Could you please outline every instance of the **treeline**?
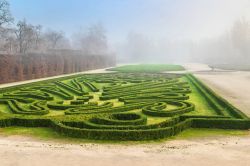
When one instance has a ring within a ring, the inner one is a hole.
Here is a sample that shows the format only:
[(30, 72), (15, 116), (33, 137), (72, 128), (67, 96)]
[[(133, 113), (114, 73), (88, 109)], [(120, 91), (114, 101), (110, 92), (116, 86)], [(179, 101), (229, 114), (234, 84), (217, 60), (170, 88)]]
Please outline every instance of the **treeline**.
[(104, 28), (101, 24), (94, 24), (84, 31), (77, 32), (73, 35), (72, 40), (68, 39), (62, 31), (48, 29), (44, 31), (42, 25), (33, 25), (29, 23), (24, 19), (19, 21), (16, 24), (9, 10), (10, 6), (7, 0), (0, 0), (0, 83), (4, 83), (51, 76), (88, 70), (113, 66), (115, 63), (115, 56), (109, 52), (107, 39)]
[(32, 79), (45, 77), (71, 73), (100, 68), (110, 67), (115, 65), (115, 57), (110, 55), (102, 56), (104, 55), (83, 55), (82, 51), (62, 50), (60, 51), (52, 51), (45, 54), (41, 53), (23, 54), (17, 54), (13, 55), (5, 54), (0, 54), (0, 83), (4, 83)]
[(67, 38), (63, 31), (58, 30), (46, 29), (45, 31), (42, 25), (34, 25), (27, 22), (26, 19), (15, 21), (11, 14), (9, 9), (10, 5), (7, 0), (0, 0), (0, 50), (2, 53), (9, 54), (21, 53), (22, 54), (33, 52), (45, 52), (52, 49), (69, 49), (80, 50), (86, 54), (90, 54), (99, 55), (103, 54), (105, 55), (109, 52), (108, 47), (108, 43), (104, 27), (100, 23), (94, 24), (85, 29), (82, 29), (72, 35), (72, 38)]
[(211, 38), (207, 39), (204, 39), (198, 42), (194, 42), (192, 43), (192, 47), (190, 49), (190, 55), (191, 59), (195, 59), (197, 61), (203, 62), (211, 64), (232, 64), (240, 66), (242, 65), (245, 66), (249, 66), (250, 64), (250, 22), (243, 18), (234, 22), (234, 23), (230, 29), (226, 32), (218, 37)]
[(212, 64), (233, 64), (237, 66), (246, 66), (249, 70), (250, 62), (250, 21), (246, 19), (242, 18), (237, 20), (224, 32), (217, 36), (213, 36), (197, 40), (185, 39), (181, 40), (159, 39), (155, 39), (145, 34), (137, 33), (133, 32), (128, 34), (127, 40), (123, 43), (121, 43), (117, 49), (118, 55), (118, 60), (125, 63), (132, 62), (159, 63), (166, 62), (170, 63), (183, 62), (181, 63), (190, 62), (198, 62)]
[(22, 54), (29, 52), (43, 52), (49, 49), (62, 48), (70, 48), (69, 40), (63, 35), (65, 34), (61, 31), (49, 30), (43, 31), (42, 25), (33, 25), (28, 23), (25, 19), (18, 21), (15, 23), (14, 19), (11, 14), (9, 9), (9, 5), (8, 1), (4, 0), (0, 0), (0, 49), (2, 53), (9, 54), (21, 53)]

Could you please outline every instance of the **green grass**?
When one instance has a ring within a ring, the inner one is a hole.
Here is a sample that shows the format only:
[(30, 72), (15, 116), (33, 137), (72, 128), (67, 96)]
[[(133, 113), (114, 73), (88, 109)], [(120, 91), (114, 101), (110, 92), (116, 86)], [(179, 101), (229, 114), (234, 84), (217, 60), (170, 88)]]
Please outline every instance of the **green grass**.
[(69, 137), (59, 134), (52, 129), (48, 128), (44, 128), (38, 127), (39, 128), (19, 127), (7, 127), (5, 128), (0, 128), (0, 135), (3, 136), (12, 136), (14, 135), (30, 137), (38, 140), (45, 141), (52, 141), (64, 143), (71, 143), (75, 144), (86, 143), (102, 143), (107, 144), (111, 143), (120, 144), (134, 144), (155, 143), (159, 143), (167, 141), (174, 140), (179, 139), (177, 140), (192, 139), (200, 139), (217, 137), (238, 136), (247, 136), (249, 135), (249, 131), (243, 130), (234, 130), (212, 129), (188, 129), (175, 136), (168, 138), (158, 140), (150, 141), (122, 141), (124, 142), (116, 141), (94, 140), (89, 140), (78, 138), (73, 138)]
[(217, 114), (213, 108), (209, 105), (204, 96), (202, 96), (195, 86), (186, 78), (184, 77), (182, 78), (183, 80), (188, 82), (190, 87), (192, 91), (192, 93), (188, 94), (189, 96), (189, 100), (187, 100), (195, 104), (195, 111), (193, 111), (186, 114), (189, 115), (217, 115)]
[(2, 111), (4, 113), (11, 113), (11, 111), (7, 105), (5, 104), (0, 104), (0, 111), (1, 109), (0, 113)]
[(109, 70), (123, 72), (140, 72), (155, 73), (167, 71), (180, 71), (185, 70), (182, 66), (178, 65), (166, 64), (141, 64), (137, 65), (128, 65), (112, 68), (107, 70)]
[(58, 133), (52, 129), (50, 128), (36, 127), (38, 128), (26, 127), (8, 127), (4, 128), (0, 128), (0, 135), (3, 136), (11, 136), (15, 135), (22, 136), (30, 137), (38, 140), (47, 141), (52, 141), (66, 143), (87, 143), (94, 142), (98, 143), (98, 142), (102, 143), (102, 141), (81, 139), (82, 138), (74, 138), (68, 137)]

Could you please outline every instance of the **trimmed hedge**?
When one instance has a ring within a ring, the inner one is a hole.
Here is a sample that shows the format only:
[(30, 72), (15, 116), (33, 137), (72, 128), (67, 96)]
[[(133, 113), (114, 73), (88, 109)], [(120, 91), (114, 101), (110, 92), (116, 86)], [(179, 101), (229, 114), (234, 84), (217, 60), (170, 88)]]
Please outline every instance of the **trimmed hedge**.
[(196, 128), (211, 128), (234, 129), (250, 129), (250, 120), (216, 119), (188, 119), (179, 122), (169, 127), (163, 126), (158, 126), (158, 128), (146, 128), (138, 129), (134, 130), (133, 128), (109, 129), (102, 128), (98, 129), (85, 128), (81, 128), (72, 125), (74, 127), (69, 126), (71, 122), (60, 122), (56, 120), (47, 119), (41, 118), (33, 118), (29, 119), (25, 118), (10, 118), (6, 119), (0, 119), (0, 126), (3, 127), (15, 126), (36, 127), (51, 127), (56, 131), (67, 136), (71, 137), (75, 137), (89, 139), (112, 140), (146, 140), (159, 139), (169, 137), (177, 134), (186, 129), (191, 127)]
[(187, 77), (196, 87), (207, 99), (207, 100), (213, 108), (217, 111), (219, 115), (226, 115), (222, 112), (226, 111), (232, 116), (236, 118), (243, 119), (249, 119), (247, 116), (238, 109), (236, 108), (224, 99), (222, 98), (209, 88), (206, 86), (200, 81), (193, 76), (194, 75), (188, 74)]
[(4, 92), (3, 97), (7, 98), (5, 97), (9, 98), (8, 97), (10, 98), (23, 97), (38, 99), (41, 100), (53, 100), (54, 98), (48, 94), (46, 93), (40, 93), (35, 91), (31, 92), (27, 92), (21, 91), (17, 93), (5, 93)]
[(201, 118), (196, 118), (198, 119), (193, 119), (192, 127), (195, 128), (210, 128), (227, 129), (239, 129), (243, 130), (250, 129), (250, 120), (242, 119), (228, 119), (220, 118), (212, 119), (205, 118), (207, 119)]
[(30, 108), (25, 108), (19, 103), (15, 100), (10, 100), (0, 99), (0, 103), (7, 104), (10, 110), (15, 114), (19, 114), (34, 115), (44, 115), (48, 113), (50, 111), (42, 105), (46, 104), (44, 103), (42, 104), (43, 101), (38, 101), (31, 104), (33, 105), (30, 105)]
[[(156, 103), (153, 105), (147, 106), (143, 108), (142, 107), (142, 112), (147, 115), (161, 117), (169, 117), (183, 114), (189, 112), (193, 111), (195, 106), (194, 105), (194, 104), (188, 102), (174, 101), (165, 101), (163, 102), (159, 102), (162, 104), (162, 103), (165, 104), (165, 105), (156, 105), (160, 103)], [(167, 110), (162, 110), (166, 108), (166, 103), (167, 104), (169, 104), (177, 106), (178, 108)]]
[(162, 122), (154, 124), (134, 125), (113, 125), (99, 124), (101, 123), (96, 124), (95, 122), (87, 121), (71, 121), (61, 122), (67, 126), (79, 128), (97, 129), (112, 129), (127, 130), (131, 130), (144, 129), (142, 130), (151, 129), (155, 129), (159, 128), (170, 127), (180, 122), (180, 118), (178, 117), (173, 117), (173, 118), (165, 120)]
[(114, 113), (116, 114), (111, 114), (108, 118), (98, 117), (90, 119), (90, 122), (97, 124), (110, 125), (142, 125), (147, 123), (147, 119), (146, 116), (136, 113)]
[[(113, 73), (111, 74), (102, 74), (82, 75), (79, 77), (71, 77), (66, 80), (61, 79), (39, 83), (28, 84), (32, 86), (18, 86), (19, 88), (6, 88), (10, 91), (1, 90), (6, 93), (0, 96), (0, 103), (7, 105), (13, 114), (1, 113), (0, 122), (0, 127), (16, 126), (37, 127), (48, 127), (53, 129), (59, 133), (72, 137), (77, 137), (89, 139), (110, 140), (145, 140), (158, 139), (173, 136), (190, 127), (197, 128), (250, 129), (250, 121), (245, 115), (218, 96), (194, 77), (191, 75), (187, 75), (188, 82), (182, 81), (181, 76), (166, 74), (129, 74)], [(204, 96), (210, 105), (217, 111), (217, 115), (212, 116), (185, 114), (194, 110), (195, 106), (191, 103), (183, 100), (189, 99), (188, 94), (192, 92), (188, 83), (189, 82)], [(41, 116), (50, 112), (50, 109), (55, 109), (59, 111), (64, 111), (66, 116), (50, 114), (47, 116)], [(83, 90), (87, 88), (92, 92), (88, 93)], [(97, 87), (103, 87), (97, 94)], [(106, 101), (102, 102), (97, 99), (99, 98)], [(153, 121), (156, 116), (158, 121)], [(62, 97), (65, 101), (59, 101)]]
[(89, 88), (92, 92), (98, 92), (99, 90), (99, 89), (95, 87), (92, 83), (85, 81), (83, 81), (83, 84)]
[(113, 106), (113, 103), (107, 102), (103, 104), (105, 105), (97, 106), (92, 106), (85, 108), (79, 108), (67, 109), (69, 110), (65, 111), (65, 115), (82, 114), (91, 114), (104, 113), (108, 113), (123, 112), (135, 109), (139, 109), (143, 107), (144, 106), (148, 105), (149, 103), (132, 104), (118, 107), (110, 107)]
[(75, 97), (71, 95), (64, 91), (60, 90), (60, 91), (52, 89), (47, 89), (43, 88), (39, 90), (41, 90), (55, 95), (57, 95), (66, 100), (71, 100)]
[(191, 120), (188, 120), (181, 122), (171, 127), (160, 128), (143, 130), (137, 129), (139, 130), (125, 130), (109, 129), (105, 130), (101, 129), (82, 129), (74, 127), (67, 126), (62, 123), (54, 123), (54, 129), (58, 132), (68, 136), (82, 138), (91, 139), (112, 140), (146, 140), (159, 139), (172, 136), (177, 134), (191, 126)]
[(56, 81), (55, 84), (63, 88), (64, 88), (69, 91), (75, 94), (80, 96), (86, 94), (86, 93), (78, 89), (76, 89), (73, 87), (69, 85), (59, 81)]

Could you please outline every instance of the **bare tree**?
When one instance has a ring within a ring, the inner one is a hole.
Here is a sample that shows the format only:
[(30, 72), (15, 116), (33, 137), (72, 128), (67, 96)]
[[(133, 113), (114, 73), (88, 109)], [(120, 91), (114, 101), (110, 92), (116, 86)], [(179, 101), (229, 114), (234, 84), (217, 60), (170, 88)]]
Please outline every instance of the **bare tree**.
[(102, 24), (94, 24), (88, 28), (86, 32), (82, 31), (80, 31), (74, 35), (74, 39), (76, 42), (76, 43), (83, 52), (87, 54), (106, 54), (108, 51), (108, 44), (106, 34), (106, 32)]
[(9, 8), (9, 4), (8, 1), (4, 0), (0, 0), (0, 26), (1, 26), (7, 23), (10, 23), (14, 20), (12, 16), (11, 15)]
[(57, 45), (61, 39), (62, 40), (64, 37), (64, 33), (62, 31), (48, 30), (44, 35), (44, 37), (47, 43), (47, 49), (54, 49), (58, 46)]
[[(155, 51), (155, 47), (152, 41), (145, 35), (140, 33), (130, 32), (127, 37), (127, 40), (125, 46), (126, 51), (129, 56), (130, 56), (128, 60), (129, 61), (132, 59), (137, 62), (143, 62), (152, 60), (153, 58), (152, 55), (153, 57)], [(152, 56), (152, 59), (151, 58)]]
[(38, 25), (34, 27), (35, 42), (35, 49), (41, 49), (40, 46), (42, 39), (42, 26), (40, 25)]
[(0, 26), (0, 48), (3, 52), (4, 51), (8, 53), (11, 53), (16, 52), (16, 44), (15, 29), (11, 28), (1, 28)]
[(11, 15), (9, 8), (9, 3), (5, 0), (0, 0), (0, 49), (1, 51), (10, 52), (12, 51), (12, 46), (13, 40), (12, 31), (13, 33), (12, 29), (4, 26), (5, 25), (13, 22), (14, 19), (13, 18)]
[(25, 18), (23, 21), (19, 21), (17, 24), (17, 28), (15, 32), (18, 44), (19, 49), (19, 53), (26, 53), (29, 48), (31, 48), (33, 43), (35, 39), (35, 27), (33, 25), (29, 24), (27, 24)]
[(249, 45), (250, 47), (250, 23), (244, 19), (242, 19), (235, 22), (231, 31), (231, 35), (232, 43), (235, 49), (237, 49), (237, 50), (242, 58), (246, 58), (250, 56), (249, 54), (250, 52)]

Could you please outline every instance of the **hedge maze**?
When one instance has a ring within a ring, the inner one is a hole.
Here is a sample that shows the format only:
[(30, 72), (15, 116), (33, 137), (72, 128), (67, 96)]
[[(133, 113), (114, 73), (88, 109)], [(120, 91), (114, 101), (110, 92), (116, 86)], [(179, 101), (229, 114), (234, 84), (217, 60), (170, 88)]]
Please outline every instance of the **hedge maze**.
[(118, 73), (96, 74), (90, 74), (78, 75), (38, 82), (1, 89), (0, 100), (0, 127), (16, 126), (37, 127), (49, 127), (66, 136), (88, 139), (109, 140), (146, 140), (159, 139), (175, 135), (188, 128), (211, 128), (234, 129), (250, 129), (250, 120), (246, 115), (219, 96), (192, 75), (188, 74), (181, 75), (173, 74), (147, 73)]

